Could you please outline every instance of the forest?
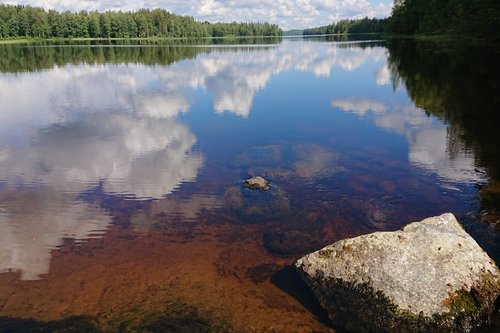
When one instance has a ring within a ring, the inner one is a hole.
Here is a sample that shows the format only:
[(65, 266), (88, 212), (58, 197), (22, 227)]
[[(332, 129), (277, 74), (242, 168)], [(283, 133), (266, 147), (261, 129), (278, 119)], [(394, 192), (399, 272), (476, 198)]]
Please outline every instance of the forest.
[(500, 1), (494, 0), (395, 0), (391, 16), (389, 20), (389, 29), (391, 33), (412, 34), (450, 34), (471, 35), (481, 37), (494, 37), (499, 35), (500, 27)]
[(77, 13), (67, 11), (61, 12), (28, 6), (0, 4), (0, 38), (23, 38), (27, 37), (36, 38), (149, 38), (153, 37), (166, 38), (186, 37), (193, 38), (239, 36), (282, 36), (282, 31), (277, 25), (266, 23), (220, 23), (198, 22), (193, 17), (176, 15), (162, 9), (142, 9), (137, 11), (121, 12), (108, 11), (101, 13), (94, 11), (90, 12), (82, 11)]
[[(162, 9), (146, 9), (124, 12), (107, 11), (102, 13), (96, 11), (62, 12), (29, 6), (0, 4), (0, 38), (42, 38), (176, 38), (185, 37), (189, 38), (262, 36), (282, 36), (283, 32), (278, 25), (266, 23), (214, 23), (196, 21), (193, 17), (176, 15)], [(391, 16), (385, 19), (370, 18), (341, 20), (328, 25), (303, 30), (303, 35), (343, 34), (360, 33), (426, 34), (447, 34), (466, 35), (478, 37), (498, 37), (500, 29), (500, 0), (395, 0)]]
[(308, 29), (303, 30), (303, 35), (312, 35), (335, 34), (362, 33), (368, 33), (385, 32), (387, 29), (387, 19), (383, 19), (371, 18), (366, 17), (362, 19), (345, 19), (329, 25)]
[(304, 30), (303, 35), (343, 34), (354, 33), (374, 33), (374, 32), (410, 35), (417, 34), (441, 34), (493, 38), (498, 38), (500, 29), (500, 0), (395, 0), (390, 18), (384, 19), (368, 18), (349, 20), (343, 20), (324, 26)]

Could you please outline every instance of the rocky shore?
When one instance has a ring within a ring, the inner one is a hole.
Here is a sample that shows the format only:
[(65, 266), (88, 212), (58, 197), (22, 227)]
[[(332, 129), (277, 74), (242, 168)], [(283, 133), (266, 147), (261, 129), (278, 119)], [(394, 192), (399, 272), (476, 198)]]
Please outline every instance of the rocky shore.
[(463, 228), (451, 212), (407, 225), (401, 230), (393, 232), (379, 232), (339, 241), (298, 260), (296, 266), (335, 324), (354, 332), (469, 332), (474, 328), (488, 321), (500, 292), (500, 271), (492, 260)]

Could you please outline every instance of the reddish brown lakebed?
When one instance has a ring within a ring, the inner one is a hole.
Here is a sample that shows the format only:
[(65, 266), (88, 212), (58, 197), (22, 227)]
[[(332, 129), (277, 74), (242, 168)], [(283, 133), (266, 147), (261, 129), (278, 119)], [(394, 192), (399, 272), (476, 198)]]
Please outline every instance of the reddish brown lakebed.
[(97, 327), (113, 331), (119, 328), (131, 328), (145, 325), (145, 319), (152, 321), (171, 316), (183, 316), (188, 329), (190, 320), (196, 320), (193, 310), (211, 326), (239, 332), (277, 332), (292, 331), (296, 332), (329, 331), (308, 309), (286, 291), (270, 281), (269, 277), (293, 261), (289, 259), (277, 259), (268, 255), (261, 245), (259, 228), (248, 226), (236, 228), (227, 225), (213, 226), (188, 224), (184, 227), (162, 228), (148, 234), (136, 235), (118, 227), (112, 227), (102, 239), (89, 241), (77, 246), (70, 242), (52, 253), (51, 272), (38, 281), (20, 281), (17, 273), (4, 274), (0, 276), (0, 303), (2, 307), (2, 315), (14, 318), (35, 319), (41, 321), (55, 321), (71, 316), (90, 317)]

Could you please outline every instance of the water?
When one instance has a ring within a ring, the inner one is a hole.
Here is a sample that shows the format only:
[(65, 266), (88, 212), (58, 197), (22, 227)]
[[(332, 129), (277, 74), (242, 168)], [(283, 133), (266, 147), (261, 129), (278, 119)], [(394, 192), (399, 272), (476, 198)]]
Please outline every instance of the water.
[[(500, 215), (500, 152), (495, 137), (499, 122), (497, 50), (488, 47), (401, 41), (367, 41), (343, 42), (314, 39), (287, 39), (279, 42), (231, 45), (0, 45), (0, 328), (23, 331), (39, 326), (49, 330), (72, 327), (81, 331), (185, 330), (189, 332), (334, 332), (334, 328), (289, 266), (301, 256), (337, 240), (379, 230), (395, 230), (410, 222), (451, 211), (496, 261), (500, 261)], [(273, 188), (266, 193), (242, 189), (243, 179), (259, 174), (270, 180)]]

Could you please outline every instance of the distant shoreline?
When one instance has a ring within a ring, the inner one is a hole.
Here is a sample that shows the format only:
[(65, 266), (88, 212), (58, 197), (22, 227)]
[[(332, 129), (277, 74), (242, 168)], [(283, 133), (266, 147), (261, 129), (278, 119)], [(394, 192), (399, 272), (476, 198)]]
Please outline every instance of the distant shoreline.
[(114, 38), (97, 38), (83, 37), (61, 38), (34, 38), (30, 37), (22, 38), (0, 38), (0, 44), (18, 44), (29, 43), (52, 42), (66, 42), (101, 41), (152, 41), (159, 42), (163, 41), (198, 40), (231, 40), (254, 39), (280, 39), (285, 36), (224, 36), (222, 37), (152, 37)]
[(263, 40), (276, 39), (305, 38), (354, 36), (371, 35), (378, 35), (385, 39), (403, 39), (444, 42), (445, 41), (463, 41), (479, 43), (497, 41), (493, 38), (476, 38), (469, 36), (462, 35), (438, 34), (417, 34), (409, 35), (385, 33), (354, 33), (344, 34), (340, 33), (338, 34), (299, 35), (265, 36), (233, 36), (211, 37), (153, 37), (113, 38), (94, 38), (84, 37), (62, 38), (35, 38), (31, 37), (19, 38), (0, 38), (0, 45), (15, 44), (23, 44), (49, 42), (82, 42), (103, 41), (101, 42), (112, 41), (161, 42), (208, 40), (240, 40), (263, 39)]
[(103, 38), (81, 37), (71, 37), (63, 38), (59, 37), (53, 38), (37, 38), (33, 37), (17, 38), (0, 38), (0, 44), (19, 44), (28, 43), (51, 42), (68, 42), (91, 41), (153, 41), (157, 42), (166, 41), (172, 41), (189, 40), (193, 41), (198, 40), (228, 40), (261, 39), (275, 39), (298, 38), (325, 37), (353, 36), (368, 35), (386, 35), (379, 33), (351, 33), (349, 34), (329, 34), (307, 35), (281, 35), (271, 36), (237, 36), (207, 37), (143, 37), (121, 38)]

